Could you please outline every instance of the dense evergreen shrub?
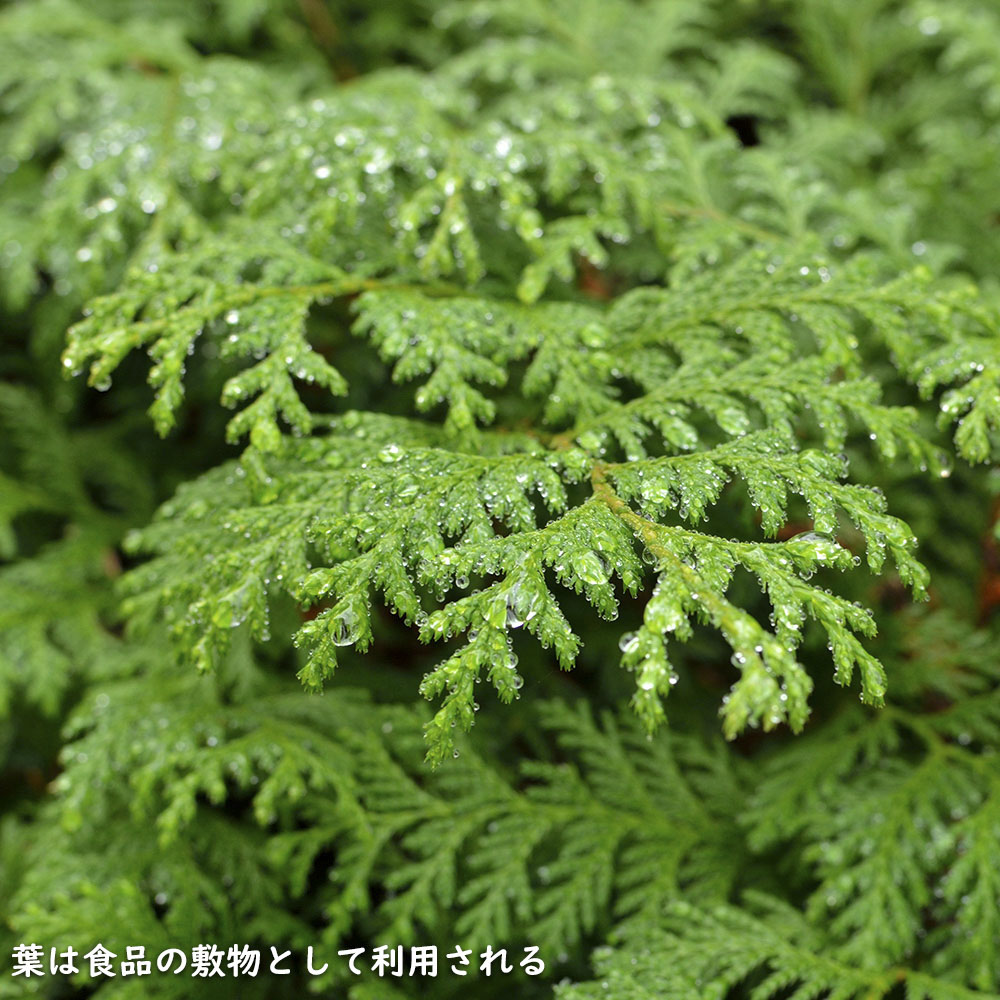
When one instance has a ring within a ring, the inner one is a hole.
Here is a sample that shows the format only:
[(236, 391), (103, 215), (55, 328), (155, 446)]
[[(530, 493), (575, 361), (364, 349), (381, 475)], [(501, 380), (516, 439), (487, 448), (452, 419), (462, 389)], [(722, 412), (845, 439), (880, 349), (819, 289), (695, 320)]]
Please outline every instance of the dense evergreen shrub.
[[(330, 0), (20, 0), (0, 8), (0, 945), (8, 957), (0, 996), (432, 998), (962, 1000), (1000, 996), (1000, 671), (993, 615), (1000, 593), (992, 469), (1000, 430), (1000, 9), (990, 0), (395, 0), (371, 5)], [(248, 945), (266, 955), (259, 977), (125, 976), (51, 975), (49, 948), (88, 953), (98, 943), (116, 954)], [(369, 955), (381, 946), (439, 946), (442, 970), (436, 979), (373, 974)], [(511, 973), (475, 971), (486, 947), (508, 949)], [(443, 956), (458, 944), (474, 953), (469, 977), (450, 974)], [(270, 949), (291, 952), (288, 977), (268, 973)], [(44, 975), (23, 975), (28, 944), (40, 945)], [(360, 977), (337, 952), (366, 948)], [(545, 971), (520, 965), (535, 948)]]

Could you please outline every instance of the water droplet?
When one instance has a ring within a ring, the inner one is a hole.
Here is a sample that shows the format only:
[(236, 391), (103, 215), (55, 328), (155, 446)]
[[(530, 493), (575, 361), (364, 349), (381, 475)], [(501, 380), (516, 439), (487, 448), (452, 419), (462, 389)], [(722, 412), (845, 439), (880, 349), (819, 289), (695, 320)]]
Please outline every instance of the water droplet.
[(361, 635), (361, 620), (355, 611), (350, 608), (345, 608), (331, 620), (329, 630), (330, 639), (337, 646), (346, 646), (354, 644)]
[(637, 632), (627, 632), (620, 637), (619, 644), (619, 649), (624, 653), (629, 653), (634, 651), (638, 648), (639, 642), (639, 637)]
[(591, 551), (576, 556), (573, 561), (573, 566), (577, 576), (585, 583), (596, 585), (607, 583), (609, 574), (607, 565), (604, 559), (595, 552)]
[(529, 589), (524, 583), (517, 583), (511, 589), (507, 597), (506, 627), (511, 628), (519, 628), (535, 617), (541, 604), (541, 595), (536, 591)]

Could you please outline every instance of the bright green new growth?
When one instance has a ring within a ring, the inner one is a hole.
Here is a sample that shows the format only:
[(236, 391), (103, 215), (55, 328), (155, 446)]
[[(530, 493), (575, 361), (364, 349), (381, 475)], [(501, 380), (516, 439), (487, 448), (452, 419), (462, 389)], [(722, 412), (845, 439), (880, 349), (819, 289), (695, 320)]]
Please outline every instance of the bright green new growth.
[[(614, 0), (378, 4), (23, 0), (0, 11), (0, 372), (0, 760), (31, 760), (0, 846), (0, 938), (156, 950), (248, 940), (298, 951), (391, 943), (542, 948), (544, 980), (469, 980), (477, 997), (512, 996), (617, 1000), (970, 1000), (1000, 996), (998, 712), (990, 477), (1000, 429), (1000, 239), (994, 185), (1000, 145), (1000, 16), (987, 2)], [(335, 963), (328, 975), (288, 980), (295, 991), (366, 997), (462, 995), (462, 982), (357, 981)], [(98, 983), (100, 999), (190, 996), (188, 981), (166, 978)], [(57, 982), (0, 981), (0, 995), (62, 996)], [(237, 985), (250, 1000), (286, 994), (267, 977)]]

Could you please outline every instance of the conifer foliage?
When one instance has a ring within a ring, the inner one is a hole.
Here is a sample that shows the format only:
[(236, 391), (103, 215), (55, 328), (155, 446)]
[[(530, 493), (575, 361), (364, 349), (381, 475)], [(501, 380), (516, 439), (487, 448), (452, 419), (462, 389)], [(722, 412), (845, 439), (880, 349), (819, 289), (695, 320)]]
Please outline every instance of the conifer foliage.
[[(970, 1000), (1000, 996), (1000, 703), (993, 609), (1000, 599), (991, 467), (1000, 446), (1000, 311), (995, 167), (1000, 151), (1000, 19), (989, 0), (742, 0), (471, 0), (460, 2), (13, 0), (0, 10), (0, 943), (157, 952), (241, 943), (296, 955), (289, 977), (3, 975), (0, 996), (87, 997), (471, 996), (702, 1000)], [(454, 945), (538, 950), (545, 972), (429, 979), (353, 974), (338, 949)], [(312, 946), (329, 968), (315, 974), (296, 959)]]

